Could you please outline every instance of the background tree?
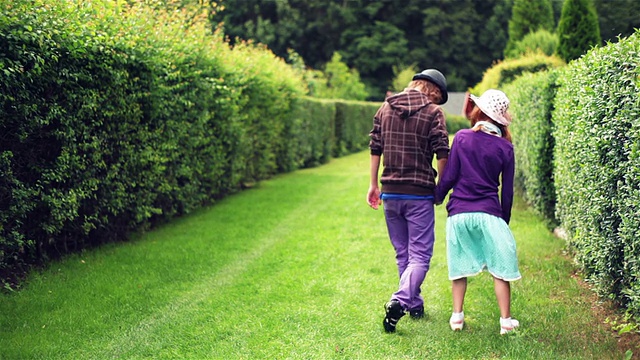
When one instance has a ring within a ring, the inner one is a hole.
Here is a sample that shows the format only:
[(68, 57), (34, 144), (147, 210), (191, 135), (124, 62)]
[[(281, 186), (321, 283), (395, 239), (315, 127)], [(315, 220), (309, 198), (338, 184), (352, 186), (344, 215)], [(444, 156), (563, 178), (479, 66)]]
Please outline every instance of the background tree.
[[(381, 94), (391, 87), (394, 66), (402, 68), (415, 63), (418, 69), (437, 68), (446, 75), (449, 87), (452, 91), (465, 91), (469, 85), (480, 80), (483, 72), (493, 61), (501, 58), (506, 39), (508, 17), (495, 14), (496, 9), (511, 14), (510, 1), (500, 0), (476, 1), (472, 0), (411, 0), (400, 2), (387, 0), (370, 3), (364, 0), (352, 13), (356, 18), (354, 33), (359, 32), (358, 27), (376, 22), (389, 23), (403, 32), (407, 47), (407, 52), (396, 52), (374, 72), (366, 71), (355, 64), (354, 59), (363, 56), (356, 51), (350, 52), (355, 47), (347, 45), (352, 41), (348, 36), (343, 37), (341, 52), (349, 65), (353, 64), (360, 72), (363, 80), (378, 89), (375, 94)], [(381, 48), (390, 48), (383, 43), (371, 46)], [(398, 37), (394, 41), (402, 43), (402, 39)]]
[(484, 19), (480, 15), (475, 7), (475, 0), (443, 0), (438, 7), (423, 10), (422, 38), (424, 43), (419, 49), (414, 50), (413, 55), (418, 61), (420, 68), (430, 68), (434, 67), (440, 70), (445, 74), (449, 88), (458, 89), (465, 89), (466, 79), (474, 78), (476, 71), (483, 66), (482, 62), (487, 59), (488, 53), (479, 49), (477, 37), (478, 33), (475, 24), (483, 23)]
[[(214, 0), (163, 0), (169, 2), (210, 4), (212, 27), (217, 29), (221, 24), (232, 45), (236, 38), (264, 43), (278, 56), (286, 58), (290, 48), (295, 50), (310, 68), (322, 70), (335, 52), (340, 52), (342, 60), (349, 68), (357, 69), (370, 94), (370, 100), (381, 99), (392, 86), (394, 67), (403, 68), (416, 63), (417, 68), (436, 67), (445, 73), (453, 91), (463, 91), (481, 80), (483, 72), (493, 63), (500, 60), (529, 33), (544, 29), (553, 34), (562, 12), (563, 0), (405, 0), (401, 2), (390, 0), (371, 1), (367, 0)], [(616, 35), (629, 36), (635, 27), (640, 27), (640, 0), (595, 0), (598, 11), (605, 10), (600, 20), (603, 40), (615, 40)]]
[(353, 6), (348, 0), (342, 3), (326, 0), (315, 1), (291, 0), (266, 1), (262, 0), (225, 0), (221, 1), (211, 1), (212, 7), (211, 15), (212, 27), (216, 28), (222, 23), (224, 32), (231, 44), (235, 44), (236, 39), (245, 40), (252, 40), (265, 44), (278, 56), (285, 58), (289, 49), (293, 49), (304, 58), (306, 65), (319, 69), (331, 59), (334, 52), (339, 49), (339, 43), (343, 32), (350, 27), (356, 20), (352, 14)]
[(212, 27), (217, 28), (221, 24), (232, 45), (236, 39), (253, 40), (264, 43), (278, 56), (286, 58), (288, 50), (292, 49), (303, 57), (305, 63), (315, 69), (322, 69), (335, 52), (339, 52), (347, 66), (358, 71), (369, 92), (371, 100), (382, 99), (394, 76), (393, 68), (415, 63), (419, 69), (434, 67), (446, 74), (451, 90), (463, 91), (481, 79), (483, 71), (495, 61), (501, 58), (507, 38), (508, 19), (511, 13), (511, 0), (406, 0), (401, 2), (390, 0), (371, 1), (367, 0), (350, 0), (346, 1), (322, 0), (309, 1), (303, 0), (219, 0), (211, 12)]
[(408, 53), (408, 46), (407, 41), (404, 36), (404, 32), (388, 22), (374, 21), (372, 24), (347, 30), (342, 37), (342, 43), (345, 45), (341, 52), (345, 55), (345, 60), (363, 74), (367, 74), (367, 82), (372, 93), (382, 93), (388, 86), (389, 79), (393, 76), (392, 71), (393, 66), (397, 64), (399, 59), (403, 58)]
[(599, 45), (601, 41), (597, 14), (594, 6), (591, 0), (565, 0), (557, 32), (559, 38), (558, 55), (567, 62), (578, 58), (595, 46)]
[(608, 41), (617, 42), (618, 36), (622, 37), (626, 37), (634, 33), (636, 28), (640, 28), (640, 1), (636, 0), (593, 0), (598, 16), (599, 27), (601, 35), (602, 43)]
[(390, 89), (391, 92), (396, 93), (403, 91), (412, 79), (414, 75), (420, 72), (420, 71), (415, 63), (405, 67), (394, 67), (394, 77)]
[(551, 0), (551, 3), (553, 11), (553, 16), (554, 20), (553, 24), (558, 24), (561, 13), (564, 0)]
[(508, 32), (509, 20), (511, 17), (513, 4), (513, 0), (494, 0), (492, 5), (492, 1), (475, 1), (478, 12), (482, 19), (483, 29), (478, 32), (478, 42), (486, 46), (489, 53), (487, 54), (491, 59), (496, 60), (501, 59), (509, 37)]
[(511, 17), (509, 21), (508, 28), (509, 39), (503, 53), (507, 54), (511, 51), (517, 42), (523, 39), (525, 35), (543, 29), (553, 32), (555, 25), (552, 4), (550, 0), (514, 0)]
[(342, 59), (339, 53), (334, 53), (331, 60), (325, 65), (324, 74), (326, 78), (326, 85), (323, 90), (317, 96), (323, 98), (341, 99), (354, 100), (365, 100), (368, 94), (363, 83), (361, 82), (359, 73), (354, 69), (349, 69), (346, 64), (342, 62)]

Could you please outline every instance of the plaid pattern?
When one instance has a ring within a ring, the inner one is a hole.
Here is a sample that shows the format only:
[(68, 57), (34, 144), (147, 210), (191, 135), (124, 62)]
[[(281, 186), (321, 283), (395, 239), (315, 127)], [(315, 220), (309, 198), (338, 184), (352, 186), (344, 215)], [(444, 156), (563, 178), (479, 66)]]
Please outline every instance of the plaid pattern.
[(438, 153), (442, 157), (449, 152), (449, 143), (444, 114), (441, 108), (430, 101), (428, 97), (420, 91), (411, 89), (389, 97), (379, 109), (374, 117), (373, 128), (370, 132), (370, 150), (372, 155), (382, 155), (384, 169), (380, 179), (383, 192), (410, 194), (433, 194), (436, 172), (432, 165), (434, 154)]

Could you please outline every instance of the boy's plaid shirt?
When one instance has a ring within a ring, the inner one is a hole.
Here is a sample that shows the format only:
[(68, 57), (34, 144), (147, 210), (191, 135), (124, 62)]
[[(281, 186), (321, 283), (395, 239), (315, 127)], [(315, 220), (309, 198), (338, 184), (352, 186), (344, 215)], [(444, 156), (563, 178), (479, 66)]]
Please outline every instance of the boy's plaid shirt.
[(384, 169), (380, 179), (383, 192), (410, 194), (433, 194), (436, 172), (432, 165), (434, 154), (439, 158), (447, 157), (449, 149), (449, 140), (443, 111), (439, 106), (431, 102), (425, 94), (416, 90), (408, 90), (387, 98), (374, 117), (373, 128), (370, 132), (370, 150), (372, 155), (382, 155)]

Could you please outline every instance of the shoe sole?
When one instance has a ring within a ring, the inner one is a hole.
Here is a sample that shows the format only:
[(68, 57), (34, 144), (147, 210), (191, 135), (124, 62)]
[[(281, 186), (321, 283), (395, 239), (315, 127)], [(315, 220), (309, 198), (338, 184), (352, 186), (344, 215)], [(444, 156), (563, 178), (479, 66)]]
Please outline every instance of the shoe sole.
[(456, 323), (451, 323), (450, 321), (450, 326), (453, 331), (460, 331), (462, 330), (464, 326), (464, 322)]

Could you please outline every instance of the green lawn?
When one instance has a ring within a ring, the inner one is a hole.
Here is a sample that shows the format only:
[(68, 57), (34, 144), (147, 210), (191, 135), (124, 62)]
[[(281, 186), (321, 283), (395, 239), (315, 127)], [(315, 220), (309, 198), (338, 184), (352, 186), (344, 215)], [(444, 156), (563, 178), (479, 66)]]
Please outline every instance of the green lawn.
[(385, 334), (382, 328), (383, 306), (398, 284), (394, 254), (388, 239), (382, 211), (371, 210), (364, 201), (368, 185), (368, 152), (364, 152), (338, 159), (325, 166), (282, 175), (152, 231), (135, 236), (130, 242), (114, 244), (73, 256), (51, 265), (46, 271), (32, 274), (20, 291), (0, 295), (0, 359), (526, 359), (624, 359), (624, 350), (617, 347), (617, 338), (594, 314), (593, 296), (576, 281), (571, 261), (563, 254), (564, 242), (549, 233), (538, 218), (517, 201), (511, 224), (517, 243), (523, 279), (514, 283), (512, 313), (521, 323), (521, 328), (515, 335), (499, 336), (498, 313), (491, 279), (486, 273), (470, 279), (465, 308), (466, 328), (454, 334), (448, 327), (451, 304), (444, 245), (445, 207), (437, 207), (437, 239), (435, 253), (423, 290), (427, 318), (422, 320), (402, 319), (395, 334)]

